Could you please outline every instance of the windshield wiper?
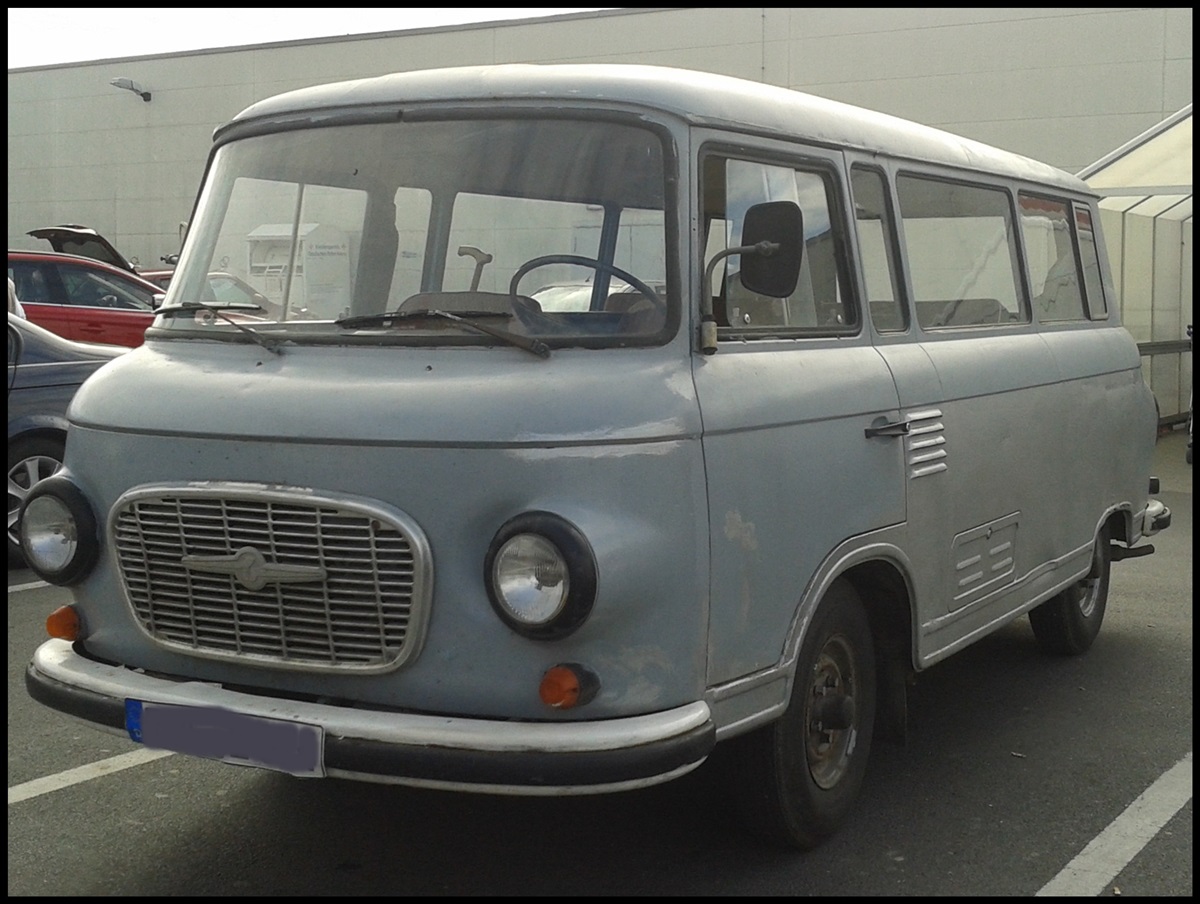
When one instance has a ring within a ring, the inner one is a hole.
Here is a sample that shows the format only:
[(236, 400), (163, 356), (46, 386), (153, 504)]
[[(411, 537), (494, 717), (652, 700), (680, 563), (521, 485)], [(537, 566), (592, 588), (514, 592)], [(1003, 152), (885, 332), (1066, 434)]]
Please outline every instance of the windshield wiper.
[(408, 320), (429, 318), (447, 320), (521, 348), (543, 358), (550, 357), (550, 348), (539, 339), (516, 334), (477, 322), (481, 318), (512, 318), (508, 312), (466, 310), (454, 313), (436, 309), (420, 309), (409, 311), (399, 311), (376, 314), (347, 317), (335, 321), (335, 325), (348, 329), (377, 326), (383, 326)]
[(267, 337), (224, 313), (228, 310), (243, 311), (265, 311), (261, 305), (248, 302), (237, 302), (214, 305), (197, 301), (189, 301), (156, 309), (155, 314), (193, 313), (198, 310), (204, 310), (225, 321), (249, 336), (257, 344), (267, 350), (276, 354), (282, 354), (280, 347), (282, 340)]

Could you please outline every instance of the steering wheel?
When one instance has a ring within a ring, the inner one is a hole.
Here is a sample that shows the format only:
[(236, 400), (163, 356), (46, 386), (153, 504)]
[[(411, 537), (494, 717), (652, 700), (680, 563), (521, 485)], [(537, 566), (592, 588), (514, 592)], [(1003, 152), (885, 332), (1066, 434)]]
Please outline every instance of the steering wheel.
[(519, 299), (518, 287), (522, 278), (536, 268), (554, 264), (569, 264), (583, 266), (595, 270), (598, 276), (605, 274), (615, 275), (637, 290), (665, 315), (665, 303), (652, 288), (635, 276), (617, 266), (605, 263), (597, 259), (571, 254), (548, 254), (531, 259), (520, 266), (514, 273), (509, 285), (509, 295), (514, 299)]

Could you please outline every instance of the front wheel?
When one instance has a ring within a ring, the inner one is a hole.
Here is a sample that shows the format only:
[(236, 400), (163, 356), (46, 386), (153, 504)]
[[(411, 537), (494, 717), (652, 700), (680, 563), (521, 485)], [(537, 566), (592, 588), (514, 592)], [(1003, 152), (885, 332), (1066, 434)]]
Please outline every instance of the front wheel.
[(877, 692), (872, 635), (866, 612), (855, 590), (847, 581), (836, 581), (820, 604), (803, 642), (787, 710), (776, 722), (731, 741), (738, 807), (750, 831), (772, 843), (805, 850), (815, 847), (838, 830), (847, 818), (863, 781), (873, 734)]
[(1058, 655), (1078, 655), (1089, 649), (1099, 632), (1105, 612), (1110, 579), (1111, 551), (1107, 528), (1102, 528), (1096, 538), (1091, 571), (1086, 576), (1028, 613), (1035, 637), (1045, 651)]

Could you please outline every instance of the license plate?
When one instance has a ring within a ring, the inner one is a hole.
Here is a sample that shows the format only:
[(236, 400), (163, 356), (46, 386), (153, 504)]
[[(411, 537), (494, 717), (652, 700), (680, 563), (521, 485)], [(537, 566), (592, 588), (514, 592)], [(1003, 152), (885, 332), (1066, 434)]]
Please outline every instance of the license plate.
[(214, 707), (171, 705), (127, 699), (125, 706), (126, 729), (132, 740), (147, 746), (235, 764), (259, 767), (304, 777), (324, 777), (323, 750), (323, 732), (320, 727), (296, 722), (248, 715)]

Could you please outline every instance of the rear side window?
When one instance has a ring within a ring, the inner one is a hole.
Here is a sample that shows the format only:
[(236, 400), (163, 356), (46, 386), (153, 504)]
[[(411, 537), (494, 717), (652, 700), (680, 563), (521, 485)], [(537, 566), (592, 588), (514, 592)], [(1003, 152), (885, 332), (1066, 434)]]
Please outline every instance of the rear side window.
[(1108, 316), (1108, 311), (1101, 273), (1099, 254), (1091, 213), (1087, 208), (1075, 205), (1075, 219), (1079, 243), (1087, 305), (1091, 319), (1106, 320)]
[(1024, 241), (1032, 296), (1032, 305), (1038, 319), (1044, 321), (1082, 320), (1086, 318), (1083, 296), (1083, 280), (1071, 223), (1071, 207), (1066, 201), (1021, 194), (1020, 203), (1022, 237)]
[(29, 261), (9, 262), (9, 275), (14, 281), (17, 296), (23, 303), (48, 304), (62, 304), (66, 300), (53, 265)]
[(1013, 215), (1008, 193), (1000, 189), (903, 174), (897, 181), (903, 237), (912, 282), (915, 316), (923, 329), (1005, 325), (1029, 320), (1022, 304)]

